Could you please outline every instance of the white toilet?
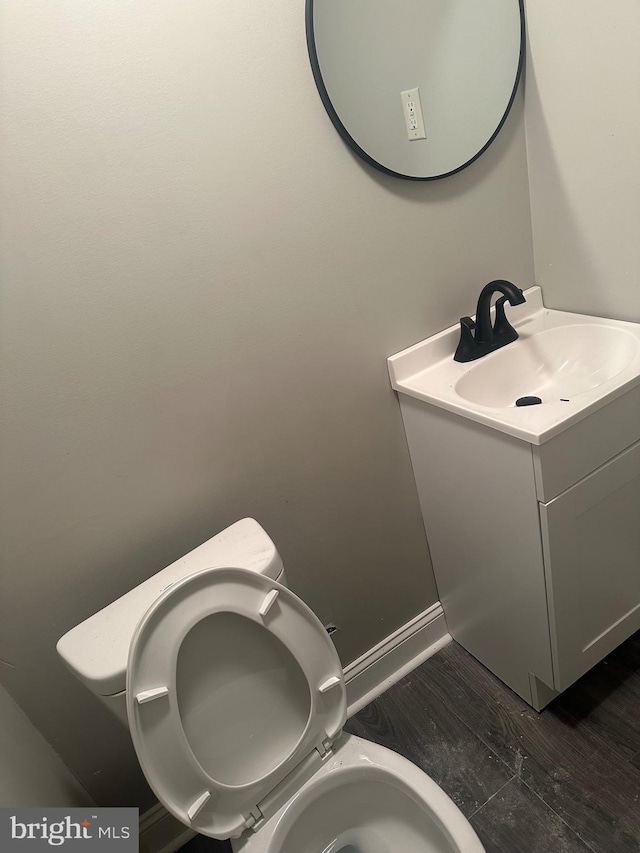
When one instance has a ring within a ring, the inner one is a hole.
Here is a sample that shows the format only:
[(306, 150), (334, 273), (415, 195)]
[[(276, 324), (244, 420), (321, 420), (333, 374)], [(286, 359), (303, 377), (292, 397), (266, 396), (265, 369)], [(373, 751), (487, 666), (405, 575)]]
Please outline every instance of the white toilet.
[(58, 651), (69, 668), (123, 720), (126, 716), (141, 767), (156, 796), (176, 818), (199, 833), (220, 839), (231, 838), (235, 853), (482, 853), (484, 849), (467, 820), (442, 790), (415, 765), (390, 750), (341, 732), (346, 719), (346, 694), (341, 664), (331, 641), (314, 613), (285, 586), (282, 562), (270, 538), (254, 520), (244, 518), (68, 632), (58, 643)]

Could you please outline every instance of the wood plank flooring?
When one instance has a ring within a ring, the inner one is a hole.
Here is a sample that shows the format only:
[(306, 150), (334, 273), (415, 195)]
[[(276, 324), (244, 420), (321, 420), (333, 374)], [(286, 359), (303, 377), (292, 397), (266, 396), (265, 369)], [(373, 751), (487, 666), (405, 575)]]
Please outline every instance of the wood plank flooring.
[[(536, 713), (454, 642), (448, 645), (347, 722), (346, 731), (387, 746), (408, 758), (428, 773), (446, 792), (470, 820), (488, 853), (640, 853), (640, 631), (541, 712)], [(197, 837), (182, 849), (188, 853), (229, 851), (229, 845)]]

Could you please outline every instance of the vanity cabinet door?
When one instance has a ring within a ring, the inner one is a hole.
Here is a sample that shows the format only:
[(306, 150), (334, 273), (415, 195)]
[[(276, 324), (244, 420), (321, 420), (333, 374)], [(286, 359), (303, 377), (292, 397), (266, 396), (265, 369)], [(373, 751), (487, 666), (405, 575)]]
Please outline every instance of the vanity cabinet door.
[(640, 627), (640, 441), (548, 503), (540, 505), (546, 580), (550, 622), (555, 689), (561, 692)]

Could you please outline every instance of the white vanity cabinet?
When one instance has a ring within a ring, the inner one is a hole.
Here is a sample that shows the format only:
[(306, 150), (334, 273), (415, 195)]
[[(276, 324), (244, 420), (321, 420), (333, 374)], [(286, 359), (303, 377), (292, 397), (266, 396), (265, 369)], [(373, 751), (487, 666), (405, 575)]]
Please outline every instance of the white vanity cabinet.
[(635, 387), (543, 444), (535, 445), (400, 392), (399, 398), (438, 587), (449, 630), (455, 639), (538, 711), (640, 627), (640, 387)]
[(640, 627), (640, 441), (548, 503), (540, 503), (540, 512), (555, 688), (562, 691)]

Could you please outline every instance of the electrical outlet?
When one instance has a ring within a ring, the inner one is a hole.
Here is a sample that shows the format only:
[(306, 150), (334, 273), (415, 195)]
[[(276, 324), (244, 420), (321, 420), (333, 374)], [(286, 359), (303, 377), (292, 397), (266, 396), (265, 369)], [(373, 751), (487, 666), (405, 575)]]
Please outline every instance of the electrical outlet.
[(403, 110), (408, 138), (411, 141), (422, 139), (426, 139), (426, 135), (421, 105), (419, 88), (415, 88), (400, 92), (403, 106)]

